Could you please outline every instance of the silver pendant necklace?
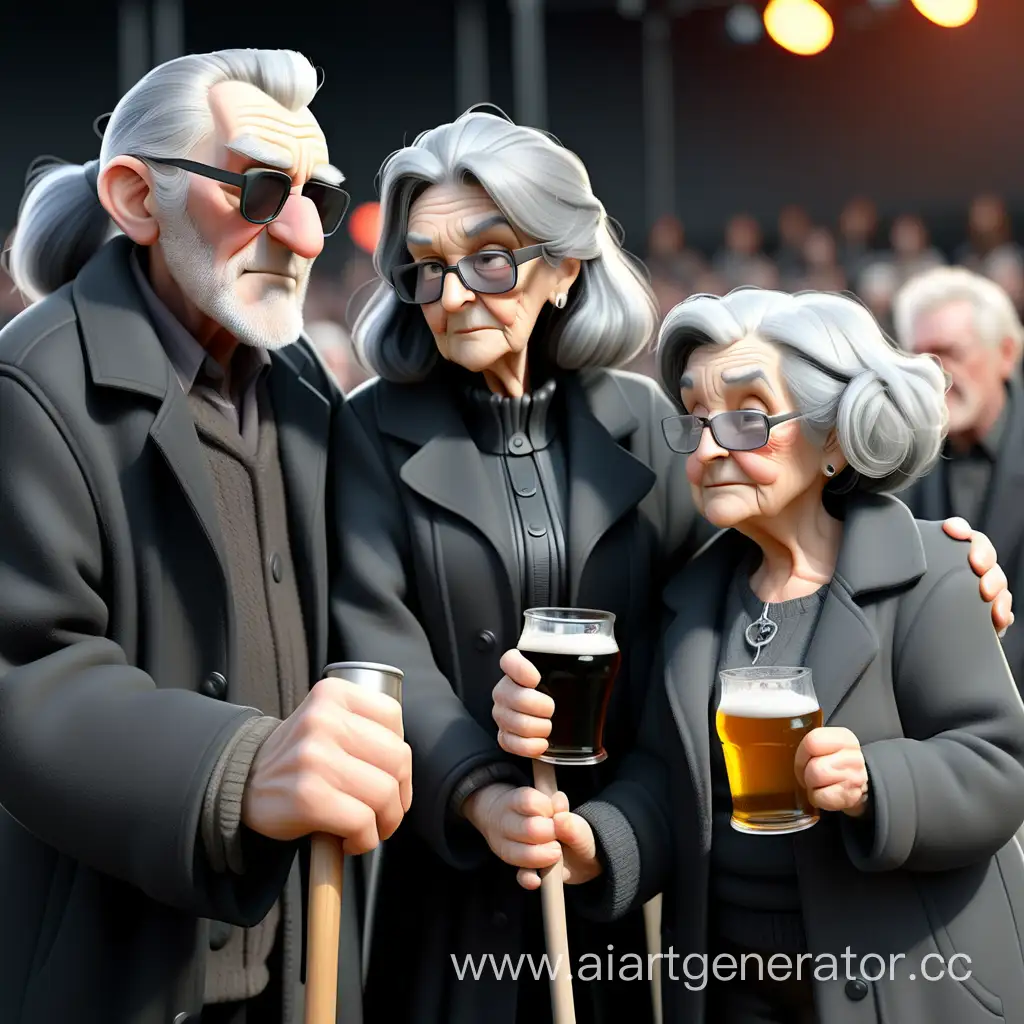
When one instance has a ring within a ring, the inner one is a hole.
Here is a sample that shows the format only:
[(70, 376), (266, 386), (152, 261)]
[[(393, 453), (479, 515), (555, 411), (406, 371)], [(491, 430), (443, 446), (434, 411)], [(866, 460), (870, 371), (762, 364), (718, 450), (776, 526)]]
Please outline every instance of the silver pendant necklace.
[(766, 602), (760, 616), (745, 629), (745, 640), (757, 650), (751, 665), (757, 664), (762, 648), (768, 645), (774, 638), (778, 630), (778, 625), (768, 617), (770, 603)]

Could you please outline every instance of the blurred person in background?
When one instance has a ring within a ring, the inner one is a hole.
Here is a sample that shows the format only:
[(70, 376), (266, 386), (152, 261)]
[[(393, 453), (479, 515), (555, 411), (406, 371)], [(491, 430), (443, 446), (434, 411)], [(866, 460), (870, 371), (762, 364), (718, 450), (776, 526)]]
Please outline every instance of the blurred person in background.
[(839, 234), (838, 259), (849, 281), (855, 281), (869, 263), (873, 262), (878, 256), (878, 240), (879, 220), (877, 208), (874, 202), (864, 197), (857, 197), (849, 201), (843, 208), (839, 217)]
[(653, 279), (662, 279), (675, 284), (688, 291), (696, 277), (706, 268), (706, 260), (702, 254), (687, 246), (685, 228), (681, 220), (673, 215), (664, 215), (656, 220), (649, 233), (646, 263)]
[(922, 218), (916, 215), (902, 214), (895, 219), (890, 229), (891, 259), (901, 282), (905, 283), (909, 278), (931, 268), (945, 265), (947, 261), (940, 251), (931, 245), (929, 232)]
[(747, 214), (738, 214), (729, 220), (725, 229), (724, 246), (715, 257), (712, 268), (726, 283), (727, 289), (755, 283), (765, 287), (761, 282), (778, 280), (774, 263), (764, 254), (762, 231), (756, 219)]
[(880, 261), (865, 265), (855, 282), (855, 291), (858, 296), (870, 310), (885, 332), (891, 336), (893, 332), (892, 312), (893, 302), (900, 283), (899, 275), (895, 267), (890, 262)]
[(985, 266), (990, 257), (1001, 251), (1009, 252), (1020, 256), (1022, 250), (1013, 242), (1011, 220), (1004, 201), (1001, 197), (991, 194), (981, 194), (970, 203), (967, 220), (968, 240), (956, 250), (956, 259), (958, 263), (978, 273), (987, 273)]
[(807, 271), (805, 246), (813, 227), (812, 219), (803, 207), (795, 204), (790, 204), (783, 207), (778, 216), (778, 244), (773, 258), (779, 274), (780, 285), (785, 291), (797, 290)]
[(1000, 286), (1009, 296), (1019, 314), (1024, 312), (1024, 254), (1014, 246), (1004, 245), (990, 252), (981, 263), (980, 272)]
[(805, 272), (796, 282), (796, 287), (791, 290), (842, 291), (847, 287), (847, 279), (842, 267), (837, 264), (837, 245), (832, 233), (827, 227), (814, 227), (806, 236), (803, 249)]
[[(1024, 338), (1024, 329), (1010, 297), (996, 283), (964, 268), (937, 268), (909, 280), (896, 295), (894, 314), (897, 341), (909, 351), (937, 355), (951, 380), (946, 397), (950, 424), (942, 458), (924, 479), (900, 495), (919, 518), (936, 520), (958, 515), (968, 519), (993, 539), (1012, 587), (1024, 583), (1024, 398), (1019, 371)], [(1024, 690), (1024, 634), (1010, 629), (1003, 645), (1018, 686)]]

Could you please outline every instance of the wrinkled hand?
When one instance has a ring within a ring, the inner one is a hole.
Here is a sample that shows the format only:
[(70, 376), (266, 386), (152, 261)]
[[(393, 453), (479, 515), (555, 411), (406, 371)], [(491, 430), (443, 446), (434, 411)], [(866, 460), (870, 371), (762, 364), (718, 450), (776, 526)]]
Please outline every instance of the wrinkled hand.
[(329, 678), (319, 681), (296, 710), (263, 743), (253, 763), (243, 796), (242, 821), (248, 828), (269, 838), (286, 841), (317, 831), (343, 837), (345, 854), (366, 853), (395, 832), (412, 803), (411, 750), (404, 740), (401, 705), (391, 697), (369, 691), (343, 679)]
[(500, 666), (505, 674), (492, 691), (493, 702), (492, 717), (498, 727), (498, 741), (503, 750), (514, 755), (536, 758), (544, 754), (548, 746), (547, 738), (550, 734), (554, 703), (551, 697), (534, 689), (540, 682), (539, 671), (516, 649), (511, 649), (502, 656)]
[(842, 811), (853, 817), (860, 817), (866, 808), (868, 797), (868, 776), (862, 750), (858, 739), (849, 729), (838, 727), (822, 727), (810, 731), (803, 739), (796, 752), (794, 768), (797, 779), (805, 789), (811, 804), (823, 810)]
[(528, 787), (517, 788), (505, 783), (494, 783), (473, 793), (463, 804), (462, 813), (482, 835), (495, 855), (511, 866), (523, 868), (544, 868), (556, 862), (561, 852), (555, 837), (552, 801), (538, 790)]
[(992, 604), (992, 616), (994, 627), (1001, 638), (1007, 629), (1014, 621), (1012, 610), (1013, 597), (1008, 588), (1008, 581), (997, 560), (997, 552), (988, 537), (983, 533), (973, 530), (964, 518), (954, 517), (943, 521), (943, 530), (954, 539), (970, 540), (969, 563), (981, 580), (980, 587), (982, 598)]
[(506, 863), (518, 867), (517, 880), (524, 889), (535, 890), (541, 886), (539, 871), (555, 864), (562, 858), (563, 881), (567, 884), (582, 884), (601, 874), (602, 868), (596, 854), (596, 842), (590, 825), (583, 817), (570, 812), (567, 795), (559, 791), (551, 799), (532, 787), (515, 788), (499, 782), (473, 794), (464, 804), (464, 813), (484, 836), (493, 852)]

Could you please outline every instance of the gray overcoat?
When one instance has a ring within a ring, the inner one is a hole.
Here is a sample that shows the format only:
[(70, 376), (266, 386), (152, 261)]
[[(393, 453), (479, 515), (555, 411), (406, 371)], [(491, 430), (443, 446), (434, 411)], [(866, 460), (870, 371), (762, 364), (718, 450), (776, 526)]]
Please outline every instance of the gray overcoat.
[[(205, 786), (219, 754), (242, 720), (259, 712), (232, 702), (237, 650), (220, 530), (206, 464), (182, 389), (150, 323), (130, 272), (128, 238), (110, 241), (69, 285), (22, 313), (0, 333), (0, 970), (0, 1020), (5, 1024), (174, 1024), (200, 1012), (211, 919), (250, 926), (263, 918), (290, 877), (297, 892), (295, 863), (305, 863), (304, 844), (277, 844), (252, 835), (245, 876), (212, 873), (198, 833)], [(304, 340), (272, 354), (269, 388), (277, 422), (292, 546), (314, 674), (328, 658), (326, 491), (334, 486), (327, 448), (342, 397)], [(343, 957), (354, 973), (345, 982), (346, 1022), (359, 1023), (358, 947)], [(304, 931), (300, 921), (288, 970), (296, 992)]]
[[(807, 657), (826, 725), (850, 728), (862, 744), (870, 780), (874, 818), (870, 824), (825, 811), (819, 824), (794, 836), (804, 922), (812, 960), (801, 969), (813, 978), (821, 1024), (983, 1024), (1024, 1020), (1024, 858), (1017, 833), (1024, 819), (1024, 709), (967, 558), (967, 546), (944, 535), (940, 524), (915, 521), (906, 506), (892, 497), (851, 498), (839, 559)], [(609, 871), (571, 894), (586, 914), (617, 915), (664, 888), (663, 946), (678, 955), (674, 968), (663, 961), (665, 1024), (696, 1024), (703, 1021), (703, 986), (683, 972), (683, 957), (707, 952), (707, 903), (711, 817), (708, 707), (722, 632), (721, 612), (730, 577), (750, 549), (748, 540), (731, 530), (713, 541), (667, 588), (661, 676), (654, 681), (638, 747), (600, 798), (580, 808), (597, 832)]]

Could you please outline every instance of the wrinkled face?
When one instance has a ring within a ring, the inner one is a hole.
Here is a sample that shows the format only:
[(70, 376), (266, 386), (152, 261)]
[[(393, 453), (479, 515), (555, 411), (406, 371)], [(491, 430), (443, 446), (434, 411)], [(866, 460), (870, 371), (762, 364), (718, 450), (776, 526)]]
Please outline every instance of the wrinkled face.
[(302, 186), (312, 177), (335, 185), (341, 176), (329, 164), (325, 136), (308, 110), (291, 112), (251, 85), (233, 82), (216, 85), (208, 95), (215, 130), (189, 158), (239, 174), (254, 166), (283, 170), (293, 179), (293, 191), (278, 218), (267, 225), (253, 225), (240, 216), (240, 189), (191, 173), (186, 210), (159, 211), (160, 244), (171, 273), (189, 300), (243, 343), (273, 349), (295, 342), (303, 326), (302, 309), (312, 263), (323, 247), (323, 231), (314, 203), (301, 195)]
[(976, 423), (986, 418), (986, 410), (992, 402), (997, 400), (1012, 367), (1012, 363), (999, 346), (989, 346), (977, 333), (972, 305), (967, 299), (941, 305), (920, 314), (914, 323), (911, 341), (914, 352), (935, 354), (951, 377), (951, 384), (946, 396), (949, 413), (949, 432), (954, 434), (972, 429)]
[[(420, 307), (442, 357), (474, 372), (482, 372), (509, 356), (525, 351), (543, 304), (553, 299), (559, 274), (541, 257), (518, 266), (518, 278), (514, 289), (498, 294), (476, 293), (465, 286), (454, 272), (445, 275), (441, 299)], [(411, 204), (406, 245), (413, 260), (418, 263), (439, 263), (451, 267), (466, 255), (493, 250), (513, 251), (538, 242), (521, 234), (510, 225), (481, 185), (431, 185)]]
[[(686, 470), (697, 508), (709, 522), (722, 529), (778, 516), (814, 488), (820, 495), (825, 461), (832, 461), (806, 435), (798, 420), (789, 420), (772, 428), (766, 446), (753, 451), (731, 451), (719, 446), (710, 429), (704, 429), (698, 449), (687, 458)], [(680, 384), (680, 396), (686, 411), (707, 418), (729, 410), (756, 410), (771, 416), (795, 409), (781, 375), (779, 350), (752, 334), (726, 347), (705, 347), (697, 349), (690, 358)]]

